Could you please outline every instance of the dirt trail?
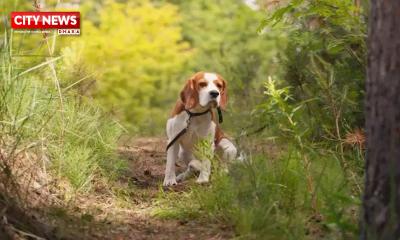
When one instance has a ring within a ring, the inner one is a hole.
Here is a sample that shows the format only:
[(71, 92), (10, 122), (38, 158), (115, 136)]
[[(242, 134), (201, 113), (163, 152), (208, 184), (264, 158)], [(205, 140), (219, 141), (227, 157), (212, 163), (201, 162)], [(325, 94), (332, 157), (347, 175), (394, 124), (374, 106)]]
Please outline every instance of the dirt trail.
[[(119, 208), (111, 203), (109, 209), (105, 210), (101, 207), (102, 214), (107, 216), (101, 222), (98, 226), (91, 225), (84, 234), (86, 239), (115, 239), (119, 240), (126, 239), (153, 239), (157, 240), (162, 239), (230, 239), (233, 235), (231, 230), (227, 227), (218, 223), (200, 221), (200, 220), (183, 221), (175, 220), (164, 220), (152, 216), (151, 211), (154, 207), (155, 201), (159, 192), (163, 177), (165, 162), (165, 149), (166, 143), (164, 139), (158, 138), (140, 138), (128, 143), (118, 149), (121, 156), (129, 161), (129, 170), (125, 175), (121, 182), (126, 184), (133, 185), (132, 195), (130, 200), (134, 203), (128, 208)], [(99, 217), (97, 213), (96, 219), (98, 223)], [(183, 169), (179, 165), (177, 169)], [(96, 207), (91, 204), (91, 208)]]

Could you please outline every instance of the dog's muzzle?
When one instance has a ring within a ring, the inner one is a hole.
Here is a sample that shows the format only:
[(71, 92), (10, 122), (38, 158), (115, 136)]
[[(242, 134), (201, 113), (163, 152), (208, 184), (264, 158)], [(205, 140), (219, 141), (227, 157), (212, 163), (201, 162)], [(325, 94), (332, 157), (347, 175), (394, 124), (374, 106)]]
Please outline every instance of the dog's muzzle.
[(215, 99), (219, 96), (219, 92), (215, 90), (211, 90), (209, 93), (211, 97), (211, 98)]

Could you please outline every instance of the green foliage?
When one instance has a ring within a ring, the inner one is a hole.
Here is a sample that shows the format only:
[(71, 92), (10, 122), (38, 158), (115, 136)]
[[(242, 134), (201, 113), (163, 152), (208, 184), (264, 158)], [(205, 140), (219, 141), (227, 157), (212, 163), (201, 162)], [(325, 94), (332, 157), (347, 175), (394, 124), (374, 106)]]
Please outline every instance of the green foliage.
[[(327, 218), (323, 222), (331, 232), (335, 232), (345, 239), (357, 232), (358, 201), (354, 200), (360, 198), (364, 163), (362, 150), (356, 147), (346, 147), (345, 134), (363, 126), (363, 108), (366, 56), (365, 36), (366, 30), (365, 18), (362, 7), (354, 5), (353, 1), (320, 0), (316, 1), (291, 1), (286, 5), (276, 10), (261, 26), (268, 28), (271, 23), (276, 28), (285, 30), (290, 40), (284, 52), (280, 57), (283, 63), (284, 72), (282, 81), (272, 83), (267, 81), (266, 98), (257, 110), (266, 126), (265, 136), (273, 135), (280, 143), (294, 147), (304, 168), (307, 175), (307, 180), (311, 183), (308, 190), (323, 192), (317, 199), (321, 208), (321, 213)], [(329, 175), (322, 171), (321, 177), (315, 176), (315, 167), (321, 169), (328, 168), (333, 161), (336, 165), (336, 175), (340, 174), (340, 185), (335, 187), (329, 184)], [(281, 92), (274, 89), (277, 85), (281, 88)], [(319, 184), (320, 179), (327, 184)], [(334, 195), (331, 189), (337, 189)]]
[(329, 230), (333, 234), (339, 234), (345, 239), (357, 233), (357, 210), (360, 204), (357, 200), (361, 195), (362, 176), (361, 172), (363, 157), (357, 148), (343, 150), (343, 143), (335, 145), (328, 141), (315, 141), (310, 134), (313, 130), (307, 120), (308, 113), (305, 106), (308, 102), (312, 103), (316, 99), (310, 99), (306, 102), (296, 103), (292, 99), (289, 87), (277, 88), (274, 80), (270, 79), (266, 84), (266, 89), (265, 93), (268, 98), (264, 103), (259, 106), (260, 110), (263, 114), (265, 119), (270, 123), (268, 134), (274, 134), (279, 143), (289, 147), (292, 151), (293, 157), (303, 168), (305, 180), (308, 185), (305, 192), (313, 210), (320, 209), (322, 216), (327, 217), (322, 222)]
[(280, 137), (285, 137), (285, 139), (295, 139), (294, 143), (301, 146), (303, 136), (309, 132), (309, 126), (301, 122), (302, 113), (306, 103), (313, 100), (311, 98), (306, 102), (302, 102), (294, 104), (288, 104), (288, 102), (293, 100), (293, 99), (289, 91), (291, 87), (278, 88), (276, 80), (274, 80), (270, 76), (268, 80), (265, 84), (265, 89), (264, 93), (267, 97), (266, 101), (257, 106), (259, 110), (265, 118), (263, 120), (268, 123), (271, 128), (270, 134), (274, 134), (272, 130), (277, 130)]
[[(195, 72), (204, 70), (221, 73), (228, 81), (230, 94), (230, 107), (225, 125), (243, 126), (244, 118), (259, 101), (265, 75), (278, 72), (275, 55), (285, 42), (276, 32), (271, 30), (268, 34), (257, 35), (255, 23), (263, 18), (262, 12), (252, 10), (242, 2), (233, 0), (214, 1), (102, 1), (96, 2), (88, 1), (81, 5), (82, 21), (82, 35), (78, 37), (58, 37), (54, 54), (63, 55), (63, 59), (57, 65), (57, 71), (63, 88), (67, 88), (85, 96), (91, 96), (103, 106), (105, 110), (117, 116), (128, 129), (149, 134), (159, 134), (164, 127), (168, 112), (173, 105), (186, 78)], [(43, 44), (43, 35), (17, 35), (18, 38), (29, 38), (29, 41), (21, 41), (18, 52), (26, 55), (28, 49), (35, 49), (35, 54), (47, 54), (47, 45)], [(46, 60), (38, 57), (33, 59), (39, 63)]]
[[(188, 44), (182, 41), (181, 30), (179, 24), (179, 16), (176, 7), (170, 4), (164, 4), (158, 7), (148, 1), (143, 1), (139, 3), (128, 3), (128, 6), (112, 1), (108, 1), (100, 7), (97, 22), (93, 22), (88, 19), (84, 19), (82, 28), (84, 32), (78, 42), (63, 50), (73, 56), (75, 52), (83, 54), (82, 60), (85, 65), (87, 73), (95, 72), (96, 86), (93, 96), (108, 110), (112, 110), (129, 126), (138, 128), (143, 126), (150, 132), (154, 131), (154, 127), (163, 126), (166, 118), (163, 112), (164, 102), (177, 98), (168, 92), (176, 90), (178, 85), (175, 75), (181, 71), (190, 53)], [(90, 6), (86, 6), (86, 11), (90, 11)], [(74, 66), (79, 66), (80, 62), (76, 62)]]
[[(290, 1), (287, 6), (278, 9), (262, 24), (274, 24), (281, 29), (285, 29), (291, 41), (287, 45), (285, 52), (281, 57), (284, 69), (283, 80), (276, 83), (284, 89), (290, 89), (291, 94), (284, 93), (279, 105), (271, 103), (277, 101), (275, 96), (267, 91), (266, 98), (258, 109), (262, 120), (268, 128), (268, 134), (273, 134), (287, 143), (297, 145), (304, 156), (309, 155), (310, 151), (315, 152), (326, 150), (337, 154), (333, 157), (339, 161), (349, 184), (353, 186), (360, 195), (361, 190), (359, 186), (362, 172), (363, 158), (360, 149), (352, 147), (345, 149), (345, 134), (353, 131), (363, 126), (363, 106), (366, 57), (365, 35), (366, 29), (365, 18), (362, 7), (354, 5), (353, 1), (322, 0), (314, 1)], [(297, 126), (279, 117), (283, 112), (296, 122)]]
[(364, 92), (363, 88), (365, 79), (366, 55), (365, 37), (366, 33), (365, 17), (361, 8), (354, 5), (353, 1), (331, 0), (310, 1), (302, 0), (300, 1), (290, 1), (288, 5), (276, 10), (267, 20), (263, 22), (262, 27), (266, 27), (270, 24), (276, 24), (287, 32), (287, 36), (290, 40), (281, 58), (283, 62), (285, 83), (292, 87), (293, 97), (292, 101), (303, 101), (313, 99), (306, 104), (307, 112), (302, 119), (313, 132), (313, 137), (319, 138), (324, 135), (334, 136), (340, 140), (342, 131), (362, 126), (363, 120), (362, 116)]
[(47, 127), (58, 133), (53, 136), (53, 141), (63, 141), (58, 145), (50, 145), (49, 150), (52, 155), (54, 160), (53, 167), (58, 170), (60, 175), (65, 176), (71, 183), (77, 189), (90, 187), (90, 182), (95, 174), (102, 174), (110, 178), (114, 177), (118, 170), (124, 167), (124, 163), (118, 160), (115, 152), (117, 140), (121, 133), (121, 128), (111, 119), (101, 111), (98, 107), (84, 103), (84, 104), (78, 102), (74, 99), (67, 99), (64, 103), (64, 116), (60, 115), (56, 115)]

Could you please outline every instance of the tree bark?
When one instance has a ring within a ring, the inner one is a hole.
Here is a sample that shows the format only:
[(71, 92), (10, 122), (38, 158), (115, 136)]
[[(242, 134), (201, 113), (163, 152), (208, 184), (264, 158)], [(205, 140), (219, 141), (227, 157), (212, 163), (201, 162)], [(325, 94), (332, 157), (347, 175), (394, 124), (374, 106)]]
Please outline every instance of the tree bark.
[(361, 239), (400, 239), (400, 0), (371, 0), (371, 9), (368, 39), (368, 63), (366, 89), (366, 128), (367, 138), (365, 191), (363, 201), (363, 214), (361, 224)]

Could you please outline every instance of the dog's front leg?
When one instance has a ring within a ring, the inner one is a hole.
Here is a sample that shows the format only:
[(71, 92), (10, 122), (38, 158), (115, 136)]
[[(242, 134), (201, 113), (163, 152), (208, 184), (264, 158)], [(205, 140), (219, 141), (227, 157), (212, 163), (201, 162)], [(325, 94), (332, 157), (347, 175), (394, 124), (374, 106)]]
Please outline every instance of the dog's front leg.
[(166, 165), (165, 174), (163, 185), (165, 186), (176, 185), (177, 183), (176, 178), (175, 167), (175, 163), (178, 156), (179, 148), (179, 143), (176, 142), (168, 149), (167, 154), (167, 161)]
[[(210, 160), (206, 159), (202, 161), (198, 167), (201, 169), (200, 172), (199, 176), (196, 181), (198, 183), (205, 183), (209, 182), (209, 180), (211, 172), (211, 164)], [(197, 160), (193, 160), (191, 163), (194, 161), (199, 161)]]
[(191, 169), (190, 161), (194, 158), (191, 150), (186, 150), (182, 148), (180, 148), (179, 155), (179, 159), (185, 162), (188, 166), (186, 170), (178, 175), (177, 177), (177, 181), (179, 182), (183, 181), (192, 176), (194, 172), (192, 168)]
[[(192, 160), (190, 164), (194, 169), (198, 169), (200, 172), (199, 176), (196, 181), (198, 183), (205, 183), (209, 182), (209, 180), (211, 173), (211, 163), (210, 159), (203, 159), (202, 161), (196, 160)], [(211, 132), (209, 135), (212, 142), (214, 138), (215, 126), (213, 126)], [(214, 155), (215, 149), (214, 143), (211, 144), (211, 149), (210, 149)]]

